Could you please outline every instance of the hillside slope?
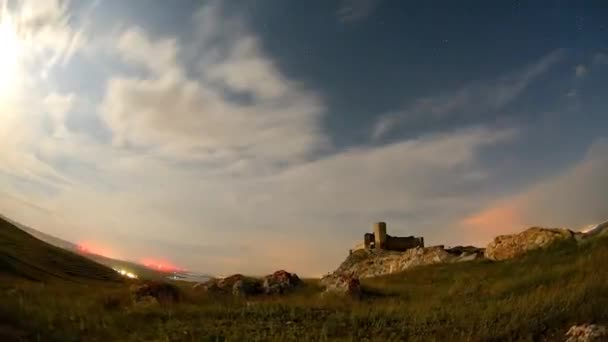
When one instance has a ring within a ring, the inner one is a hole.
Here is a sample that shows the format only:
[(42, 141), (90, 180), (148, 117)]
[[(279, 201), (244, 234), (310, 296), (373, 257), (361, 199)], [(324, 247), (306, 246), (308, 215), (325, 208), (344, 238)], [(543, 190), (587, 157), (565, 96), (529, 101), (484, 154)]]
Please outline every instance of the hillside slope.
[(52, 245), (84, 257), (104, 266), (111, 268), (124, 270), (137, 275), (142, 279), (162, 280), (173, 274), (171, 272), (152, 269), (138, 263), (129, 261), (116, 259), (93, 253), (85, 252), (76, 244), (48, 234), (22, 224), (0, 215), (0, 219), (3, 219), (9, 223), (37, 239)]
[(18, 278), (39, 281), (66, 280), (78, 282), (95, 281), (109, 281), (116, 282), (121, 281), (121, 277), (111, 269), (81, 256), (52, 245), (35, 238), (4, 219), (0, 217), (0, 277)]

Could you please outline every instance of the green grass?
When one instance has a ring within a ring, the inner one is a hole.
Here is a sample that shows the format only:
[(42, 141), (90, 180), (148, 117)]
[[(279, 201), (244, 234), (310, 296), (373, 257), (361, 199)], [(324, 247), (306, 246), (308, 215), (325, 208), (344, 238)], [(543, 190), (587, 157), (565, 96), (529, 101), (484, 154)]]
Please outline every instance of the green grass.
[(321, 290), (316, 279), (305, 280), (305, 286), (294, 293), (281, 297), (261, 297), (238, 299), (227, 296), (210, 296), (192, 291), (188, 284), (179, 283), (184, 298), (180, 303), (153, 307), (139, 307), (131, 303), (127, 286), (108, 283), (85, 284), (72, 282), (60, 282), (45, 285), (25, 280), (0, 283), (0, 340), (67, 341), (322, 341), (330, 340), (345, 341), (560, 341), (570, 325), (578, 323), (608, 323), (608, 269), (603, 265), (608, 258), (608, 238), (598, 238), (582, 245), (564, 244), (530, 254), (523, 258), (505, 262), (480, 261), (420, 267), (398, 274), (362, 281), (366, 296), (361, 300), (319, 296)]

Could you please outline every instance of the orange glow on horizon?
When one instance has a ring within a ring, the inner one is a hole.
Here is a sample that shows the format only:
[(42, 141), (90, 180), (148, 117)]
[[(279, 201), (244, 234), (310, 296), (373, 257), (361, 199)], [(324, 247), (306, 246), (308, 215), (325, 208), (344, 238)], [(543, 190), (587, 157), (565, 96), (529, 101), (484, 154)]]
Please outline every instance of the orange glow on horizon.
[(462, 220), (461, 224), (475, 236), (479, 239), (491, 239), (498, 235), (511, 233), (525, 227), (524, 219), (516, 203), (503, 203), (496, 206), (487, 208)]
[(145, 258), (140, 261), (140, 263), (149, 268), (155, 270), (166, 272), (184, 271), (185, 269), (179, 267), (169, 261), (153, 258)]
[(111, 249), (101, 245), (99, 243), (87, 241), (77, 243), (77, 249), (80, 253), (85, 254), (93, 254), (111, 258), (115, 258), (116, 256), (114, 252)]

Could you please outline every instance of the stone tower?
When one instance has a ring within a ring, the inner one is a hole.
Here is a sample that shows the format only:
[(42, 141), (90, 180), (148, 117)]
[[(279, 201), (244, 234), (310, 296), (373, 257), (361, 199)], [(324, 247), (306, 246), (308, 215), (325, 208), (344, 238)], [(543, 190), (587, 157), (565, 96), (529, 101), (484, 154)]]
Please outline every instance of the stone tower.
[(386, 223), (384, 222), (378, 222), (374, 224), (375, 249), (381, 249), (385, 248), (386, 240), (387, 242)]

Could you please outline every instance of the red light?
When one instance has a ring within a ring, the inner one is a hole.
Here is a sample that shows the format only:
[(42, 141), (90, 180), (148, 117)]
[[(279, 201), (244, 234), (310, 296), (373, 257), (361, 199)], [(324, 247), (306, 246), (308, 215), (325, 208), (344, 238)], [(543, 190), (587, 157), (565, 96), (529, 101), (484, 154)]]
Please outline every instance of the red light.
[(96, 243), (88, 241), (84, 242), (81, 242), (77, 244), (77, 251), (83, 254), (93, 254), (107, 257), (111, 257), (114, 253), (108, 248), (104, 247), (97, 243)]
[(151, 269), (153, 269), (165, 272), (170, 272), (183, 271), (183, 269), (179, 267), (175, 266), (175, 265), (168, 261), (149, 258), (146, 258), (141, 260), (141, 264)]

